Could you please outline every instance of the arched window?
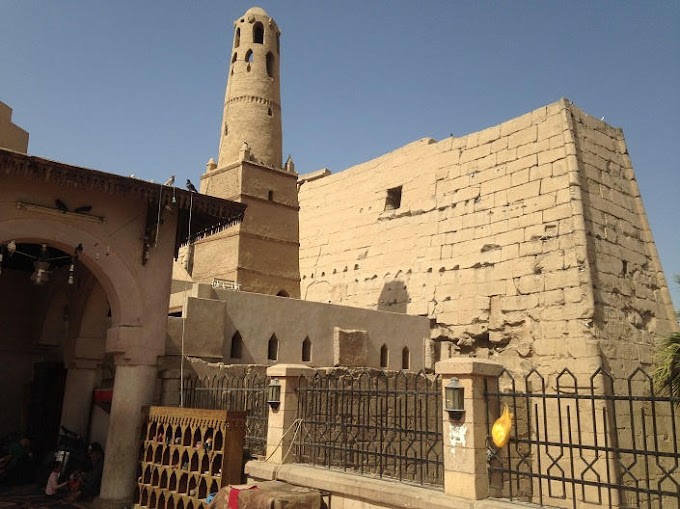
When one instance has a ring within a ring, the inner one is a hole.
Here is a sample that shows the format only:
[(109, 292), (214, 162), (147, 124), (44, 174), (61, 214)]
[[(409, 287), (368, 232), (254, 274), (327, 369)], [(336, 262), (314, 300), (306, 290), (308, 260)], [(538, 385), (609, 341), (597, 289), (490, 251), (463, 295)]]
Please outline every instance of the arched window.
[(410, 353), (408, 347), (404, 347), (402, 351), (402, 369), (410, 369)]
[(252, 50), (248, 50), (245, 55), (245, 56), (244, 60), (249, 63), (252, 63), (253, 61), (253, 54)]
[(278, 349), (279, 343), (277, 338), (274, 333), (269, 340), (268, 345), (268, 352), (267, 356), (268, 360), (272, 361), (276, 361), (278, 357)]
[(273, 77), (274, 73), (274, 55), (270, 52), (268, 52), (266, 56), (266, 65), (267, 73), (269, 77)]
[(254, 43), (263, 44), (264, 42), (264, 27), (262, 23), (258, 22), (253, 25), (253, 41)]
[(389, 354), (387, 346), (383, 344), (380, 350), (380, 367), (383, 368), (387, 368), (388, 366)]
[(236, 62), (237, 58), (237, 52), (234, 52), (231, 62), (234, 63)]
[(305, 362), (309, 362), (311, 359), (311, 346), (312, 348), (311, 340), (307, 337), (306, 337), (302, 344), (302, 361)]
[(234, 48), (239, 47), (240, 43), (240, 27), (239, 27), (236, 29), (234, 42)]
[(242, 338), (239, 332), (237, 330), (232, 337), (231, 342), (230, 357), (234, 359), (240, 359), (242, 356)]

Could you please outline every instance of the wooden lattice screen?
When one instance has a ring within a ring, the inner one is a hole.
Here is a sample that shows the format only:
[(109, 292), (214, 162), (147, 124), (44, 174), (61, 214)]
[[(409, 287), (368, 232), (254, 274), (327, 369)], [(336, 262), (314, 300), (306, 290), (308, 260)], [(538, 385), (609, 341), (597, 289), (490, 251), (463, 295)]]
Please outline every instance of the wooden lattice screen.
[(227, 484), (240, 484), (243, 464), (243, 450), (245, 431), (245, 412), (177, 408), (173, 407), (149, 407), (145, 415), (140, 446), (140, 459), (135, 508), (162, 509), (205, 509), (208, 505), (205, 498)]

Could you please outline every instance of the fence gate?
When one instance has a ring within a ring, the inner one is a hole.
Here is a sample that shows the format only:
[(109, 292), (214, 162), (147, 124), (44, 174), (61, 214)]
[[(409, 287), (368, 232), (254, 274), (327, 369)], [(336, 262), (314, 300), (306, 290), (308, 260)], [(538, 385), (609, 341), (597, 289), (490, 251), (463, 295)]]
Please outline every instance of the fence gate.
[[(578, 376), (568, 369), (546, 377), (535, 370), (517, 378), (505, 370), (499, 378), (499, 392), (487, 393), (488, 407), (507, 405), (514, 416), (512, 438), (507, 447), (498, 452), (489, 444), (489, 468), (492, 492), (494, 496), (574, 509), (587, 507), (680, 509), (680, 458), (679, 454), (680, 399), (656, 395), (651, 376), (639, 367), (628, 378), (616, 378), (601, 367), (589, 376)], [(487, 419), (488, 429), (493, 424)]]
[(301, 421), (301, 429), (295, 444), (297, 461), (356, 473), (372, 477), (397, 479), (404, 482), (443, 488), (443, 468), (441, 378), (431, 374), (403, 372), (364, 371), (360, 372), (337, 369), (327, 373), (319, 372), (311, 378), (301, 378), (299, 386), (299, 402), (297, 416)]

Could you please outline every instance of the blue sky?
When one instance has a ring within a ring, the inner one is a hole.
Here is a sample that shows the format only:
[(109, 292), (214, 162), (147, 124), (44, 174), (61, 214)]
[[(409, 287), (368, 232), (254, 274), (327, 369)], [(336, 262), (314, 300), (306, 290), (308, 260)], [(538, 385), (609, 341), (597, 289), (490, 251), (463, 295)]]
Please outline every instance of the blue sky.
[[(284, 158), (291, 153), (301, 174), (327, 166), (336, 172), (422, 137), (442, 138), (481, 130), (567, 96), (587, 112), (623, 129), (667, 278), (680, 273), (680, 244), (677, 231), (680, 214), (680, 174), (676, 147), (680, 141), (680, 1), (573, 1), (460, 2), (452, 0), (348, 0), (329, 2), (318, 0), (260, 1), (282, 30), (282, 97), (284, 132)], [(207, 160), (216, 154), (234, 19), (254, 4), (237, 0), (89, 1), (0, 0), (0, 100), (14, 108), (14, 121), (31, 133), (29, 153), (86, 167), (162, 181), (171, 174), (197, 181)], [(680, 306), (680, 288), (671, 282), (675, 304)]]

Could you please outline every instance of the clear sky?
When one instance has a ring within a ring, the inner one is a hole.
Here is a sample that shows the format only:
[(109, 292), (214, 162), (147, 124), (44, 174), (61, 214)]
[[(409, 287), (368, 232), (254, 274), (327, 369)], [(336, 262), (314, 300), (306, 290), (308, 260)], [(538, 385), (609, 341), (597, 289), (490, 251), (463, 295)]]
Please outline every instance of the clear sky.
[[(260, 2), (282, 29), (282, 97), (285, 157), (291, 153), (301, 174), (327, 166), (335, 172), (377, 156), (419, 138), (461, 135), (489, 127), (565, 97), (592, 115), (623, 129), (666, 275), (680, 274), (680, 30), (680, 1), (571, 1), (337, 0), (269, 0)], [(234, 20), (254, 4), (238, 0), (115, 0), (0, 0), (0, 99), (14, 109), (14, 121), (30, 132), (29, 153), (77, 165), (161, 181), (171, 174), (198, 181), (208, 159), (216, 155)], [(676, 305), (680, 305), (680, 287), (670, 282)]]

